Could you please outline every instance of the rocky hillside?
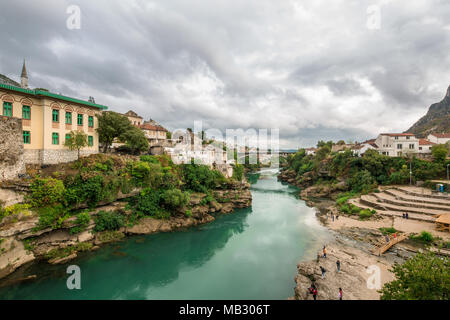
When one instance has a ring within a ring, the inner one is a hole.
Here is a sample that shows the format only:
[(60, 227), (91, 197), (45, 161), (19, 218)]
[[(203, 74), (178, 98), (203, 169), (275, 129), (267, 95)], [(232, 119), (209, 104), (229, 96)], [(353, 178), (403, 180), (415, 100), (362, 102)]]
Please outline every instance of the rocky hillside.
[(438, 132), (438, 133), (450, 131), (450, 85), (446, 94), (446, 95), (442, 101), (438, 103), (431, 105), (426, 115), (418, 121), (408, 130), (406, 132), (410, 133), (414, 133), (420, 137), (424, 137), (433, 132)]

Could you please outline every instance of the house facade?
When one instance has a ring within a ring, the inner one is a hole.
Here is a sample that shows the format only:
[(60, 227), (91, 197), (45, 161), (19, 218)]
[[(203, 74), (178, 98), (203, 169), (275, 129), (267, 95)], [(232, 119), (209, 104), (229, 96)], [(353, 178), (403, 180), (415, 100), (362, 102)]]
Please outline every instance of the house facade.
[(450, 141), (450, 133), (432, 133), (434, 134), (429, 134), (427, 138), (430, 142), (432, 142), (436, 144), (444, 144)]
[(62, 162), (69, 162), (77, 159), (77, 152), (69, 150), (64, 144), (71, 131), (83, 131), (88, 137), (88, 147), (82, 149), (80, 154), (85, 155), (98, 153), (98, 135), (96, 131), (98, 124), (97, 114), (108, 107), (89, 102), (52, 93), (43, 89), (28, 89), (28, 79), (25, 80), (26, 70), (24, 65), (22, 73), (21, 87), (2, 83), (0, 83), (0, 103), (2, 108), (1, 113), (4, 117), (18, 118), (22, 120), (24, 151), (24, 163), (29, 164), (54, 164)]
[(381, 133), (375, 140), (375, 144), (378, 148), (377, 149), (380, 154), (395, 157), (399, 157), (408, 154), (419, 153), (419, 140), (414, 134), (406, 133)]

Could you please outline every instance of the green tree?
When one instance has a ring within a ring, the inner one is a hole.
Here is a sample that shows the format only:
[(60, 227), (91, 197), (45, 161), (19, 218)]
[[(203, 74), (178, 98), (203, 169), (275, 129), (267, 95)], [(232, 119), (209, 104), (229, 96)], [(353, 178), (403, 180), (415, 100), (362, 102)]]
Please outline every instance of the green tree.
[(99, 140), (103, 145), (103, 152), (106, 152), (111, 145), (115, 139), (120, 137), (133, 128), (134, 128), (128, 118), (117, 113), (113, 112), (104, 112), (100, 115), (97, 115), (98, 121), (98, 128), (96, 129), (99, 135)]
[(443, 163), (445, 160), (447, 156), (448, 152), (448, 150), (446, 146), (442, 144), (438, 145), (434, 145), (432, 148), (432, 153), (434, 161), (434, 162), (439, 163)]
[(450, 297), (450, 266), (448, 257), (440, 257), (431, 252), (423, 254), (418, 254), (401, 265), (396, 263), (392, 270), (396, 277), (396, 280), (385, 284), (380, 291), (382, 300), (448, 300)]
[(68, 139), (64, 142), (64, 146), (68, 147), (71, 150), (77, 150), (78, 158), (79, 161), (80, 157), (80, 150), (85, 147), (88, 146), (88, 139), (86, 134), (82, 131), (71, 131), (69, 135), (69, 139)]
[(120, 139), (126, 142), (126, 145), (128, 149), (129, 149), (131, 153), (136, 154), (141, 152), (148, 151), (149, 147), (149, 145), (148, 141), (143, 132), (143, 131), (136, 127), (131, 127), (123, 133), (120, 137)]

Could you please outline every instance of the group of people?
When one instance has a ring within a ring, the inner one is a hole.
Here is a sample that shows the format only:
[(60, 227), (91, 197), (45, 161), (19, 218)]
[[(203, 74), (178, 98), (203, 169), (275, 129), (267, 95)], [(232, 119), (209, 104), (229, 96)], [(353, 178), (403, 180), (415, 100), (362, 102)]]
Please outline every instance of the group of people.
[(402, 216), (403, 219), (409, 219), (409, 214), (407, 213), (403, 213)]
[[(316, 300), (317, 296), (317, 289), (316, 284), (312, 283), (310, 288), (309, 289), (309, 293), (313, 295), (313, 299)], [(327, 249), (325, 245), (324, 244), (321, 255), (320, 251), (317, 255), (317, 262), (319, 262), (321, 257), (323, 258), (327, 258)], [(323, 266), (320, 266), (321, 274), (321, 279), (324, 279), (327, 271)], [(337, 272), (339, 273), (341, 270), (341, 264), (340, 259), (336, 261)], [(342, 300), (343, 293), (342, 288), (339, 288), (339, 294), (338, 296), (339, 300)]]

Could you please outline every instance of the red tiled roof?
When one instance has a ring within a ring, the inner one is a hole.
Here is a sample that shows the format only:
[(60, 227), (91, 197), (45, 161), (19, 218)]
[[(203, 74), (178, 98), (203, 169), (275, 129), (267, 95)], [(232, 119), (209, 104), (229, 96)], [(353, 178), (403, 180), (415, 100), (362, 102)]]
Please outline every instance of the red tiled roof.
[(415, 136), (414, 134), (408, 133), (381, 133), (381, 135), (385, 135), (393, 137), (398, 136)]
[(145, 130), (158, 131), (163, 131), (167, 132), (167, 130), (166, 129), (162, 127), (149, 124), (143, 124), (138, 127)]
[(432, 133), (431, 135), (436, 137), (439, 138), (450, 138), (450, 133)]
[(426, 139), (419, 139), (419, 145), (433, 145), (436, 144)]

